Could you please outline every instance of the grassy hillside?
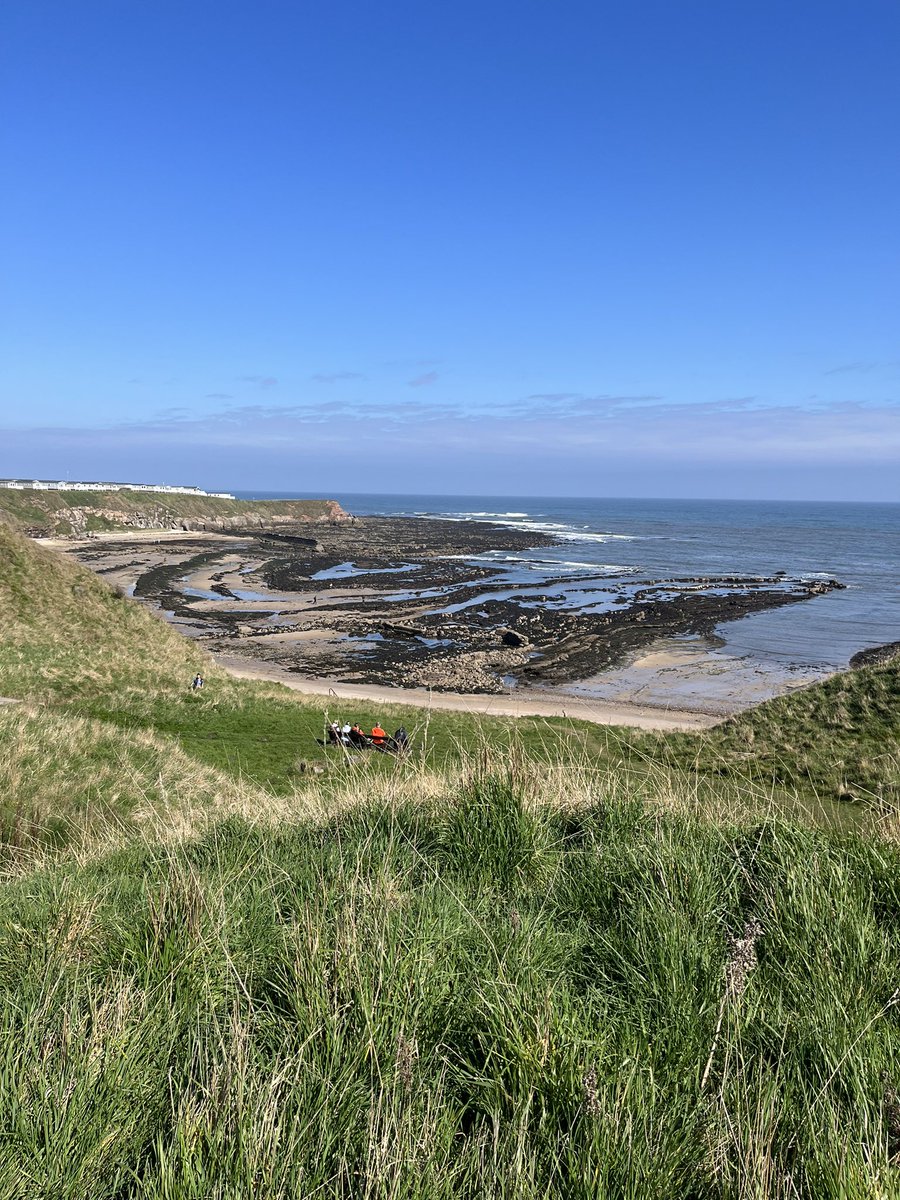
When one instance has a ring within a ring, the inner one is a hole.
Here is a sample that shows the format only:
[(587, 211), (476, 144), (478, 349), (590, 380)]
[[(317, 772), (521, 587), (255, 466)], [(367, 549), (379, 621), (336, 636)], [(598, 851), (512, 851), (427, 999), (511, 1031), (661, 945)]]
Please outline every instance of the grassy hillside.
[(0, 490), (0, 520), (20, 530), (37, 529), (66, 537), (74, 532), (107, 531), (139, 524), (145, 527), (170, 528), (186, 523), (195, 528), (218, 523), (256, 525), (281, 521), (304, 523), (326, 521), (342, 514), (338, 505), (328, 500), (260, 501), (229, 500), (211, 497), (123, 490), (113, 492)]
[[(161, 621), (84, 570), (0, 527), (0, 692), (26, 698), (0, 715), (0, 1197), (108, 1200), (283, 1200), (303, 1196), (408, 1200), (582, 1198), (886, 1200), (900, 1193), (900, 856), (894, 812), (897, 663), (839, 677), (694, 737), (632, 734), (570, 723), (373, 712), (415, 728), (419, 752), (403, 765), (383, 756), (329, 759), (315, 741), (328, 702), (228, 678)], [(804, 807), (851, 775), (870, 780), (850, 828), (815, 827)], [(196, 668), (210, 680), (201, 696), (186, 690)]]
[(753, 778), (776, 781), (779, 785), (849, 802), (860, 802), (887, 812), (900, 811), (900, 654), (885, 664), (841, 673), (817, 685), (762, 704), (708, 732), (695, 746), (684, 737), (667, 740), (673, 760), (685, 765), (696, 761), (703, 770), (732, 778)]
[(718, 826), (608, 792), (564, 809), (528, 795), (521, 779), (500, 772), (427, 799), (400, 789), (390, 804), (370, 802), (326, 821), (294, 820), (269, 828), (232, 819), (181, 845), (135, 844), (81, 866), (48, 868), (0, 889), (0, 1187), (4, 1196), (122, 1198), (279, 1197), (598, 1197), (891, 1197), (900, 1189), (900, 1056), (896, 968), (900, 927), (900, 857), (892, 844), (778, 825)]
[(0, 695), (29, 697), (43, 701), (121, 693), (162, 692), (184, 687), (197, 669), (215, 673), (209, 657), (139, 605), (131, 601), (75, 563), (20, 536), (7, 525), (0, 526)]
[(124, 734), (113, 726), (71, 715), (23, 705), (0, 707), (0, 872), (13, 874), (63, 855), (94, 855), (134, 840), (182, 837), (201, 831), (211, 822), (227, 814), (270, 815), (276, 810), (271, 797), (251, 785), (199, 762), (170, 741), (146, 732)]

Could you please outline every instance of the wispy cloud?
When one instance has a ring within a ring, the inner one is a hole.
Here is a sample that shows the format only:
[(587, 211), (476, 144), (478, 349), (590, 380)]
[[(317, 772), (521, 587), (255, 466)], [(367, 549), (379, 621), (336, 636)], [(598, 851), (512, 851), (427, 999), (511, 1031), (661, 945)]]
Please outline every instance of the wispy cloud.
[(278, 383), (277, 377), (262, 375), (243, 375), (238, 377), (240, 382), (251, 383), (265, 389), (274, 388)]
[(204, 399), (219, 400), (230, 400), (234, 397), (230, 394), (219, 392), (215, 392), (211, 393), (207, 393)]
[(365, 453), (372, 461), (381, 455), (409, 456), (410, 462), (432, 460), (439, 445), (442, 454), (474, 460), (540, 463), (706, 462), (719, 468), (728, 463), (817, 464), (896, 462), (900, 472), (900, 403), (796, 403), (777, 405), (749, 397), (730, 397), (695, 403), (673, 403), (649, 396), (570, 396), (562, 403), (532, 396), (478, 411), (450, 401), (436, 405), (417, 400), (343, 404), (337, 421), (333, 403), (232, 405), (205, 414), (170, 408), (145, 419), (93, 428), (20, 429), (0, 431), (4, 445), (83, 446), (111, 455), (130, 449), (165, 454), (230, 448), (234, 453), (317, 455), (338, 462), (358, 455), (358, 429), (365, 429)]
[(408, 381), (408, 386), (414, 388), (418, 388), (432, 385), (437, 382), (439, 376), (436, 371), (429, 371)]
[(190, 416), (191, 410), (183, 406), (168, 406), (157, 411), (152, 419), (165, 422), (185, 419)]
[(572, 392), (556, 392), (552, 393), (533, 393), (511, 406), (511, 413), (519, 419), (538, 418), (543, 415), (557, 419), (568, 416), (573, 418), (591, 414), (610, 413), (621, 410), (630, 410), (637, 406), (662, 402), (664, 397), (652, 394), (632, 395), (598, 394), (594, 395)]
[(557, 392), (555, 393), (537, 393), (527, 396), (526, 400), (545, 402), (552, 405), (565, 404), (576, 402), (582, 405), (610, 406), (615, 405), (630, 405), (661, 401), (663, 397), (657, 394), (611, 394), (607, 393), (589, 394), (574, 392)]
[(879, 366), (878, 362), (864, 361), (855, 361), (836, 366), (824, 372), (826, 376), (845, 374), (863, 374), (871, 372)]
[(351, 371), (336, 371), (338, 372), (318, 373), (311, 376), (311, 381), (318, 383), (331, 383), (344, 381), (361, 380), (366, 378), (362, 373)]
[(485, 483), (525, 492), (533, 480), (561, 490), (579, 488), (587, 496), (598, 486), (645, 491), (674, 486), (673, 494), (725, 494), (748, 479), (773, 494), (799, 495), (810, 479), (817, 494), (900, 500), (900, 401), (837, 403), (799, 397), (795, 403), (777, 404), (749, 397), (727, 397), (689, 404), (644, 398), (571, 396), (566, 401), (520, 398), (477, 409), (451, 400), (428, 404), (431, 394), (402, 392), (406, 399), (341, 403), (337, 416), (334, 401), (281, 405), (261, 394), (258, 403), (209, 405), (209, 411), (169, 409), (143, 419), (91, 427), (0, 428), (0, 439), (11, 474), (80, 472), (87, 478), (123, 472), (142, 477), (181, 474), (192, 479), (199, 468), (215, 467), (215, 485), (291, 487), (297, 478), (318, 479), (317, 486), (365, 490), (485, 490)]

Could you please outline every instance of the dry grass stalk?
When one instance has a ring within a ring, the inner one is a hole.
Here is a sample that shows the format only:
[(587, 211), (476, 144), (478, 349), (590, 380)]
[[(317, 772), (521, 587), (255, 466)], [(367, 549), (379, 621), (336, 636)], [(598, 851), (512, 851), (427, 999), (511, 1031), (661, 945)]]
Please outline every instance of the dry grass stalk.
[(725, 1015), (729, 1005), (737, 1003), (744, 994), (751, 974), (757, 965), (756, 944), (763, 931), (761, 923), (756, 919), (747, 920), (741, 937), (729, 936), (729, 954), (724, 967), (724, 988), (720, 1003), (717, 1021), (709, 1053), (700, 1084), (701, 1091), (705, 1088), (711, 1069), (720, 1038)]
[(398, 1039), (395, 1061), (396, 1075), (405, 1091), (411, 1087), (415, 1064), (419, 1057), (419, 1047), (416, 1037), (409, 1038), (402, 1030)]

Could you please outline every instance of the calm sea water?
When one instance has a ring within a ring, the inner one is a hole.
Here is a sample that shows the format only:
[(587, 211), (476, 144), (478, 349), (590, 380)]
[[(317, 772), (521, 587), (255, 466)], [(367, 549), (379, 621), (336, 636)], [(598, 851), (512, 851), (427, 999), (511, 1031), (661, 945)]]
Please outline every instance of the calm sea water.
[[(415, 515), (495, 522), (558, 534), (563, 544), (501, 559), (505, 567), (525, 580), (528, 572), (603, 570), (605, 574), (651, 579), (698, 575), (771, 575), (780, 570), (794, 576), (838, 578), (848, 588), (805, 602), (723, 624), (717, 631), (729, 656), (748, 662), (804, 668), (820, 674), (844, 666), (859, 649), (900, 639), (900, 504), (650, 500), (351, 494), (333, 495), (353, 514)], [(238, 493), (248, 498), (289, 498), (287, 493)], [(311, 494), (291, 493), (297, 499)]]

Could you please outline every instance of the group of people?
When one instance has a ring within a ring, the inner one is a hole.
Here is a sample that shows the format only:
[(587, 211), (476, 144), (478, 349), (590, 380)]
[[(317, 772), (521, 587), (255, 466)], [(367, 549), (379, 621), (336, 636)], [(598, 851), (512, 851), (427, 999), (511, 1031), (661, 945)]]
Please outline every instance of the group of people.
[[(340, 746), (357, 750), (372, 749), (383, 752), (403, 754), (409, 750), (409, 736), (404, 727), (400, 727), (389, 736), (377, 720), (370, 733), (366, 733), (358, 723), (350, 724), (332, 720), (326, 727), (326, 744), (330, 746)], [(199, 691), (204, 687), (205, 679), (198, 672), (193, 678), (190, 685), (191, 691)]]
[(358, 723), (351, 724), (347, 722), (331, 721), (326, 728), (326, 740), (328, 745), (362, 750), (371, 748), (382, 752), (403, 753), (409, 749), (409, 737), (407, 731), (402, 726), (389, 736), (377, 720), (370, 733), (366, 733)]

